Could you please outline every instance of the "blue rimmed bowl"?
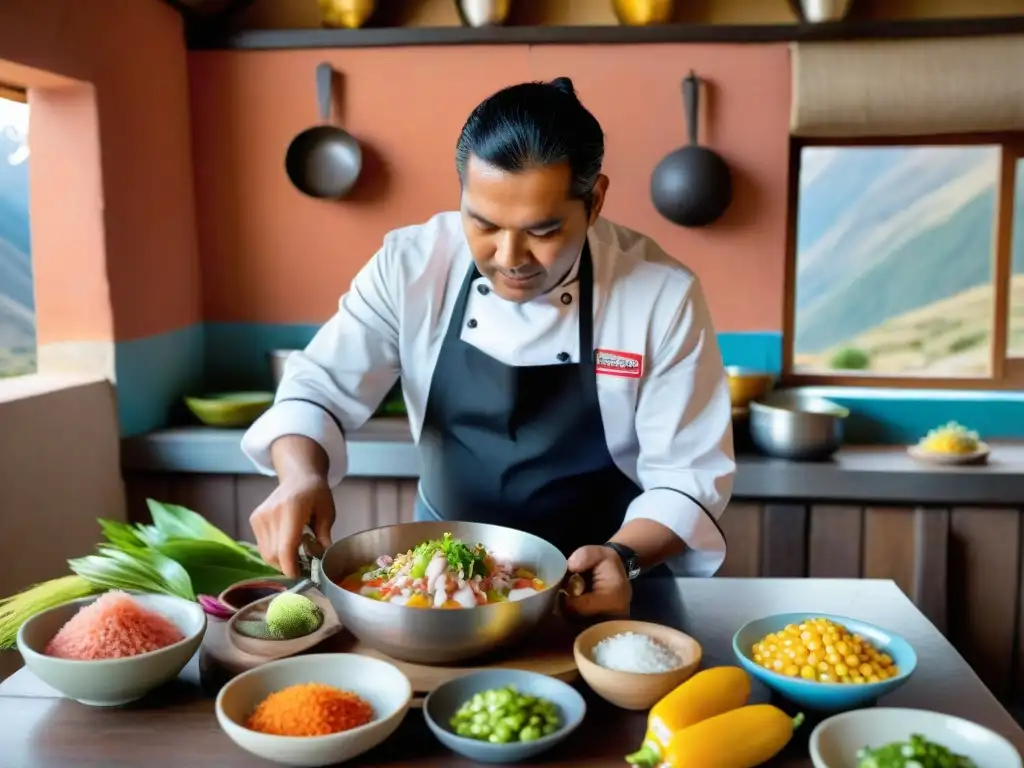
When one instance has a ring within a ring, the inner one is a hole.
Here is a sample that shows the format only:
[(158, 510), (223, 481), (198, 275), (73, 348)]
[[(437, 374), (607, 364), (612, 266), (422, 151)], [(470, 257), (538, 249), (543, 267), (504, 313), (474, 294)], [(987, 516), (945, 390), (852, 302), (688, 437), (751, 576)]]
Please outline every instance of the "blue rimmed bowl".
[[(760, 618), (747, 623), (736, 632), (733, 638), (733, 651), (740, 664), (747, 672), (774, 692), (806, 709), (823, 712), (840, 712), (869, 705), (900, 688), (912, 675), (917, 665), (917, 656), (911, 645), (902, 637), (881, 627), (849, 617), (820, 613), (785, 613)], [(851, 683), (832, 683), (813, 681), (787, 675), (767, 669), (753, 660), (752, 647), (770, 633), (817, 618), (824, 618), (841, 625), (850, 633), (860, 635), (877, 650), (888, 655), (899, 671), (896, 676), (879, 682)]]
[[(423, 713), (429, 729), (442, 744), (453, 751), (478, 763), (512, 764), (533, 758), (554, 748), (570, 736), (582, 722), (586, 713), (586, 703), (580, 693), (567, 683), (546, 675), (521, 670), (493, 668), (470, 673), (448, 681), (435, 688), (424, 700)], [(520, 693), (539, 697), (551, 702), (560, 715), (561, 723), (556, 731), (533, 741), (493, 743), (462, 736), (455, 733), (450, 724), (450, 719), (464, 703), (478, 693), (503, 687), (514, 686)]]

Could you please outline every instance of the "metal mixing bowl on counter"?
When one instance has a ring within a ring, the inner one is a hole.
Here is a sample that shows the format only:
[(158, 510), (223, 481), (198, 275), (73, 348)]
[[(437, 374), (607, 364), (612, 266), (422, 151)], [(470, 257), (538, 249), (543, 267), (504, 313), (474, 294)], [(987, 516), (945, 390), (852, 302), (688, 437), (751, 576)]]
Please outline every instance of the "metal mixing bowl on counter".
[(770, 456), (795, 460), (822, 460), (831, 456), (841, 446), (844, 435), (844, 423), (849, 414), (848, 409), (823, 398), (798, 391), (776, 390), (751, 403), (750, 423), (749, 427), (752, 440), (758, 450)]
[[(397, 660), (428, 664), (446, 664), (467, 660), (523, 639), (554, 611), (559, 591), (567, 572), (567, 560), (554, 545), (534, 535), (501, 526), (464, 522), (421, 522), (394, 525), (363, 531), (335, 542), (326, 551), (321, 562), (321, 589), (335, 609), (342, 624), (364, 643)], [(410, 607), (367, 597), (339, 586), (344, 579), (384, 555), (394, 556), (414, 548), (425, 541), (442, 539), (446, 533), (471, 545), (480, 543), (490, 552), (517, 567), (527, 568), (545, 583), (545, 589), (521, 599), (456, 610)]]

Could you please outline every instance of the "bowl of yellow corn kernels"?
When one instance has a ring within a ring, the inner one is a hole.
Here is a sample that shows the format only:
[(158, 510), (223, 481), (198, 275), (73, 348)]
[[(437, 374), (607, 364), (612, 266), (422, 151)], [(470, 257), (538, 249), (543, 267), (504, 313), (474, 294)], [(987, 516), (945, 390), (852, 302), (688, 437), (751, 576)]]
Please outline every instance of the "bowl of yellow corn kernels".
[(901, 687), (912, 674), (917, 664), (916, 653), (905, 639), (880, 627), (842, 616), (799, 613), (785, 613), (762, 618), (746, 623), (733, 637), (733, 650), (741, 666), (771, 690), (807, 709), (828, 712), (844, 711), (869, 704)]

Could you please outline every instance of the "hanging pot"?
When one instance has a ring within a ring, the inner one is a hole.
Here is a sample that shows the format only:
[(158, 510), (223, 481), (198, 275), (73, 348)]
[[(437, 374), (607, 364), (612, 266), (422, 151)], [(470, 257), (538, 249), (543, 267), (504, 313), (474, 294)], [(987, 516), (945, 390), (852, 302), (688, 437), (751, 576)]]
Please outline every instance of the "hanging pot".
[(454, 0), (461, 20), (464, 25), (472, 27), (497, 26), (505, 22), (510, 12), (511, 0)]
[(684, 227), (700, 227), (710, 224), (722, 216), (732, 202), (732, 176), (729, 167), (717, 153), (698, 144), (698, 119), (700, 79), (691, 71), (683, 83), (683, 88), (689, 143), (666, 156), (654, 169), (651, 179), (651, 197), (656, 210), (670, 221)]
[(325, 26), (352, 29), (361, 28), (373, 14), (376, 8), (376, 0), (319, 0), (319, 5), (323, 22)]
[(330, 124), (333, 89), (334, 70), (329, 63), (321, 63), (316, 69), (316, 82), (321, 120), (321, 124), (307, 129), (296, 136), (288, 147), (285, 159), (286, 171), (295, 188), (312, 197), (324, 199), (341, 199), (351, 191), (359, 177), (362, 167), (362, 150), (356, 139), (343, 129)]
[(616, 15), (621, 24), (631, 26), (642, 26), (667, 23), (671, 20), (673, 13), (674, 0), (613, 0), (613, 8)]

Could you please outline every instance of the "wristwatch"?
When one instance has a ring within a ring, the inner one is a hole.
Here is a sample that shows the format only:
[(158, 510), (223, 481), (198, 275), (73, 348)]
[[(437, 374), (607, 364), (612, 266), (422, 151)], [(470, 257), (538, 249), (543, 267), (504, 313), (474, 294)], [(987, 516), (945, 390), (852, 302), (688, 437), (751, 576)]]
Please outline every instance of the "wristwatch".
[(618, 555), (622, 562), (628, 579), (632, 580), (639, 576), (641, 572), (640, 562), (638, 553), (632, 549), (626, 546), (616, 542), (606, 542), (605, 545), (613, 550)]

